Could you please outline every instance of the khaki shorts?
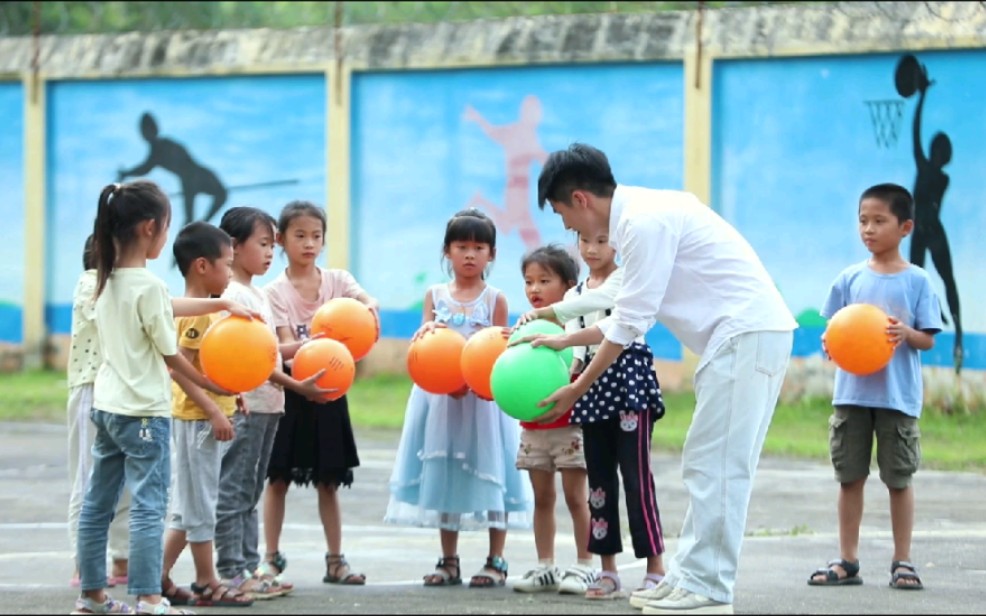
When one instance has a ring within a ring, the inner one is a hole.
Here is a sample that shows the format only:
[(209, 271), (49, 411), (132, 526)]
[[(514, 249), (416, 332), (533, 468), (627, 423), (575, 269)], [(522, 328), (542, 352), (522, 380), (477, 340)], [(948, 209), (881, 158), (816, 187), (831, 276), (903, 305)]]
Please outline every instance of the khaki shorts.
[(586, 465), (584, 456), (582, 431), (580, 425), (571, 425), (558, 428), (537, 430), (525, 429), (521, 430), (520, 445), (515, 468), (523, 470), (541, 470), (553, 472), (559, 469), (574, 468), (585, 469)]
[(921, 462), (920, 434), (917, 419), (894, 410), (846, 405), (836, 406), (829, 422), (829, 434), (830, 452), (836, 479), (841, 483), (850, 483), (869, 476), (874, 435), (877, 443), (877, 460), (881, 479), (889, 488), (900, 489), (908, 487)]

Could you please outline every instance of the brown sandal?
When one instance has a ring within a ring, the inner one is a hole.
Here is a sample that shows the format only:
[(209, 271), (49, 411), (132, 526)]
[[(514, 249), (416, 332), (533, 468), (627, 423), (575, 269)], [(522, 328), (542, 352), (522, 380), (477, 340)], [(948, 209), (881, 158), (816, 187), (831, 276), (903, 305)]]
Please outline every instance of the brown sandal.
[(193, 582), (190, 587), (195, 596), (192, 605), (196, 607), (247, 607), (253, 605), (254, 600), (238, 590), (230, 588), (220, 583), (213, 585), (199, 586)]
[(348, 585), (365, 585), (366, 581), (365, 575), (352, 572), (348, 563), (342, 553), (337, 555), (326, 553), (325, 558), (327, 570), (326, 575), (322, 578), (324, 583)]
[(193, 605), (195, 601), (195, 596), (192, 592), (177, 585), (168, 577), (162, 584), (161, 595), (168, 600), (172, 606), (186, 606)]

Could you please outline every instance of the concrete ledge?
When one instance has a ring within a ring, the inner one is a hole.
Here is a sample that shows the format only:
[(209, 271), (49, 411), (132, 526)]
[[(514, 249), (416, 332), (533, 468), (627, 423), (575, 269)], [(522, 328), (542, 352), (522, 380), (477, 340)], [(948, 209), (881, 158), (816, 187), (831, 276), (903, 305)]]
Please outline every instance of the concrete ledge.
[[(343, 60), (354, 70), (381, 70), (622, 61), (678, 61), (696, 48), (696, 13), (691, 10), (653, 13), (546, 16), (448, 23), (345, 27), (340, 30)], [(986, 47), (986, 7), (980, 2), (845, 2), (841, 3), (776, 5), (706, 10), (701, 41), (706, 53), (724, 58), (861, 53), (910, 49)], [(261, 29), (212, 31), (188, 31), (40, 37), (40, 69), (50, 79), (272, 72), (322, 71), (336, 63), (334, 30), (326, 26), (285, 30)], [(31, 37), (0, 37), (0, 76), (29, 73), (35, 45)]]

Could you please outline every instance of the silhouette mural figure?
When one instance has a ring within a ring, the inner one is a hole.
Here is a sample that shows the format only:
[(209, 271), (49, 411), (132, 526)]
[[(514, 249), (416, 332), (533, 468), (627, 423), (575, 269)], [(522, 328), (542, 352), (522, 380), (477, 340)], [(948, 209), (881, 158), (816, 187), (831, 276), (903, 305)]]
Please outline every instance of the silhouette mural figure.
[(228, 195), (227, 189), (213, 171), (195, 161), (184, 146), (179, 142), (160, 136), (157, 122), (149, 112), (144, 112), (140, 120), (140, 132), (149, 145), (149, 152), (145, 161), (130, 169), (119, 169), (117, 176), (119, 182), (126, 178), (145, 176), (156, 167), (160, 167), (176, 175), (180, 182), (184, 204), (185, 224), (195, 221), (195, 198), (200, 194), (211, 196), (212, 202), (202, 220), (209, 221), (217, 214), (226, 202)]
[[(926, 67), (920, 63), (914, 55), (906, 54), (898, 62), (895, 77), (897, 92), (906, 99), (918, 92), (918, 100), (913, 119), (913, 150), (917, 172), (913, 192), (915, 208), (915, 223), (910, 246), (910, 261), (920, 267), (924, 267), (926, 253), (930, 252), (932, 261), (944, 284), (946, 299), (955, 331), (955, 343), (953, 351), (953, 360), (956, 373), (960, 373), (963, 360), (962, 331), (958, 291), (954, 276), (949, 244), (940, 216), (943, 198), (951, 179), (942, 169), (951, 161), (952, 147), (949, 137), (943, 132), (937, 132), (931, 140), (928, 157), (924, 153), (921, 140), (921, 118), (928, 88), (935, 83), (929, 80)], [(943, 321), (949, 322), (943, 313)]]
[(531, 172), (530, 167), (533, 161), (544, 163), (548, 155), (538, 141), (537, 128), (542, 116), (541, 102), (535, 95), (528, 95), (522, 101), (518, 121), (510, 124), (492, 125), (472, 106), (467, 105), (464, 114), (464, 120), (476, 122), (487, 136), (503, 148), (506, 161), (506, 183), (503, 206), (498, 206), (477, 191), (467, 206), (472, 207), (477, 206), (486, 211), (500, 232), (506, 235), (516, 228), (527, 250), (541, 246), (540, 233), (531, 215), (532, 199), (530, 193)]

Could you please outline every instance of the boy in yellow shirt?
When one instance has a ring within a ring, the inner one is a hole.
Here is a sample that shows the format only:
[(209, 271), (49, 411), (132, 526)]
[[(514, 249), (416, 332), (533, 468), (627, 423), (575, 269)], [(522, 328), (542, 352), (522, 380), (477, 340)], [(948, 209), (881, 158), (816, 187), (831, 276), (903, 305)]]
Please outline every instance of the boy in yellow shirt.
[[(222, 586), (214, 565), (213, 553), (220, 471), (223, 456), (234, 438), (234, 430), (230, 419), (235, 412), (237, 400), (232, 396), (219, 396), (204, 390), (177, 373), (173, 373), (173, 390), (172, 427), (175, 465), (172, 476), (172, 498), (168, 528), (165, 538), (162, 583), (162, 593), (174, 605), (191, 605), (205, 607), (231, 607), (251, 605), (253, 600), (238, 590)], [(175, 238), (173, 249), (176, 263), (185, 278), (185, 298), (220, 297), (230, 280), (233, 255), (231, 240), (224, 231), (206, 222), (193, 222), (183, 228)], [(176, 318), (179, 351), (200, 371), (199, 349), (203, 337), (210, 325), (221, 317), (218, 312), (202, 316)], [(190, 546), (195, 569), (195, 579), (189, 592), (177, 586), (170, 578), (170, 572), (186, 545)]]

